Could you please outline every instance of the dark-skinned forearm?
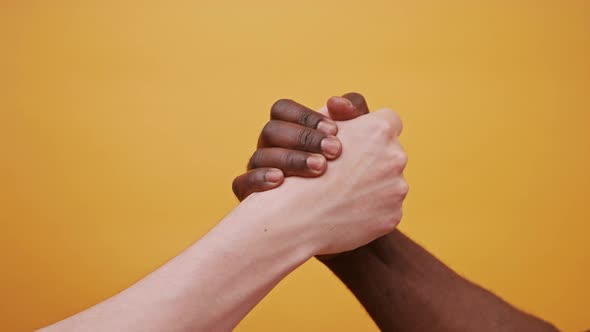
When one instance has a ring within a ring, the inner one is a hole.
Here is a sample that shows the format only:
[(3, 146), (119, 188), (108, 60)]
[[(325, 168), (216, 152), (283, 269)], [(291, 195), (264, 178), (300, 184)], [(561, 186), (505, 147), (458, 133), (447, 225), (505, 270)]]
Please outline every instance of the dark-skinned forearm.
[(347, 286), (362, 304), (382, 331), (483, 331), (558, 331), (553, 326), (515, 308), (490, 292), (470, 282), (458, 275), (421, 247), (400, 232), (395, 232), (355, 251), (324, 262)]

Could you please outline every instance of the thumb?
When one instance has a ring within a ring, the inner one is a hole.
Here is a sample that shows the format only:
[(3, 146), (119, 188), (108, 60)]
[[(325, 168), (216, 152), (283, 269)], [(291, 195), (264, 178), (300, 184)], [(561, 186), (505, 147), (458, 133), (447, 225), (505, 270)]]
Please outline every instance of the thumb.
[(369, 110), (365, 98), (361, 94), (355, 93), (348, 93), (340, 97), (332, 97), (327, 101), (326, 108), (331, 118), (337, 121), (343, 121), (350, 120), (369, 113)]

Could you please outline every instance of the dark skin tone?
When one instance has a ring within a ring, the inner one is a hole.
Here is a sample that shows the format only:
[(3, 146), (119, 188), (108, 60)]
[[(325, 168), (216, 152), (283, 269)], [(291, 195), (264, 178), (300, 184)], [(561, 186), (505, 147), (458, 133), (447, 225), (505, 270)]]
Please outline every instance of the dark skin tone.
[[(444, 332), (467, 331), (493, 332), (500, 331), (558, 331), (555, 326), (515, 308), (497, 296), (461, 277), (420, 246), (397, 230), (351, 252), (318, 258), (345, 283), (365, 308), (381, 331), (440, 331)], [(273, 189), (282, 183), (283, 177), (269, 176), (273, 170), (280, 170), (287, 176), (316, 177), (326, 172), (326, 165), (319, 169), (311, 169), (306, 161), (312, 154), (323, 154), (328, 160), (337, 158), (341, 152), (326, 154), (322, 149), (323, 140), (336, 134), (337, 128), (332, 127), (333, 121), (321, 114), (292, 101), (282, 100), (273, 105), (270, 122), (264, 128), (259, 141), (258, 148), (248, 164), (248, 172), (236, 178), (233, 185), (234, 192), (241, 201), (253, 193)], [(346, 121), (368, 113), (369, 109), (361, 94), (350, 93), (340, 97), (334, 97), (328, 100), (327, 107), (331, 118), (340, 121)]]

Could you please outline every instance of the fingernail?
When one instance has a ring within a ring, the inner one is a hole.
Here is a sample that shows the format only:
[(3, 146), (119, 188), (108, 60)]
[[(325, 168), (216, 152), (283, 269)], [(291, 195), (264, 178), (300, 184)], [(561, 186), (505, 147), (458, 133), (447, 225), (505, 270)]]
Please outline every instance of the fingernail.
[(325, 120), (323, 120), (318, 123), (317, 128), (320, 131), (327, 135), (334, 135), (336, 134), (338, 129), (335, 123)]
[(333, 137), (325, 137), (321, 142), (321, 146), (322, 150), (327, 157), (336, 157), (340, 151), (341, 146), (340, 142), (337, 138)]
[(353, 108), (354, 107), (352, 103), (349, 99), (343, 97), (344, 101), (345, 99), (345, 103), (349, 108)]
[(352, 102), (348, 99), (344, 97), (338, 96), (334, 96), (333, 98), (337, 100), (340, 104), (341, 103), (345, 104), (348, 108), (352, 108), (353, 106)]
[(280, 182), (283, 177), (283, 173), (279, 170), (273, 169), (274, 170), (270, 170), (265, 173), (265, 181), (269, 183), (276, 183)]
[(320, 171), (324, 168), (326, 161), (324, 157), (322, 156), (313, 155), (309, 157), (308, 157), (306, 163), (307, 161), (307, 166), (311, 169), (316, 171)]

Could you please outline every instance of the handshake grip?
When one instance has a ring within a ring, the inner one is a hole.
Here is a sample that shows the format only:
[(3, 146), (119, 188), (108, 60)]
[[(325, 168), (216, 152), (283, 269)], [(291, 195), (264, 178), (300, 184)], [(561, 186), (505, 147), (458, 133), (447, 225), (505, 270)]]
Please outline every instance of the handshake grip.
[(280, 206), (286, 213), (300, 215), (300, 221), (294, 226), (301, 237), (312, 243), (315, 255), (336, 254), (355, 249), (393, 231), (401, 220), (403, 202), (408, 192), (408, 186), (402, 174), (407, 163), (407, 156), (399, 141), (403, 126), (400, 117), (391, 110), (383, 109), (370, 113), (363, 96), (353, 93), (338, 97), (331, 97), (324, 108), (317, 112), (290, 100), (281, 100), (272, 106), (271, 119), (262, 131), (257, 150), (248, 163), (249, 171), (235, 179), (233, 185), (234, 192), (241, 201), (254, 192), (262, 192), (260, 199), (267, 197), (273, 201), (268, 203)]

